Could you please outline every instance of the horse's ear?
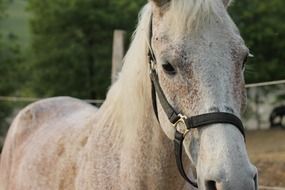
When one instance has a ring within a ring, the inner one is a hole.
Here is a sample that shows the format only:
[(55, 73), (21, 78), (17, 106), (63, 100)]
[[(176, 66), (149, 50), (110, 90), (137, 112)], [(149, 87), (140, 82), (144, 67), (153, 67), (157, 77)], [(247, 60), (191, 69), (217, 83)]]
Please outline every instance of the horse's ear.
[(152, 2), (157, 6), (160, 7), (164, 5), (169, 2), (171, 1), (169, 0), (149, 0)]
[(226, 8), (228, 8), (230, 5), (232, 1), (233, 0), (223, 0), (223, 3)]

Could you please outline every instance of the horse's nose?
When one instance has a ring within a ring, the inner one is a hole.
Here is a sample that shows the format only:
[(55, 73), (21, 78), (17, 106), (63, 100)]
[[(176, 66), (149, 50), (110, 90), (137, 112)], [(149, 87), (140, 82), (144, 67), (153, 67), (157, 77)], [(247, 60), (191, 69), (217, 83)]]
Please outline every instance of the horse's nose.
[(201, 188), (201, 189), (210, 190), (258, 190), (258, 180), (257, 169), (253, 166), (252, 165), (251, 170), (252, 171), (244, 172), (243, 175), (237, 176), (227, 176), (219, 174), (217, 178), (217, 176), (210, 176), (214, 179), (209, 179), (205, 180), (203, 184), (205, 188)]

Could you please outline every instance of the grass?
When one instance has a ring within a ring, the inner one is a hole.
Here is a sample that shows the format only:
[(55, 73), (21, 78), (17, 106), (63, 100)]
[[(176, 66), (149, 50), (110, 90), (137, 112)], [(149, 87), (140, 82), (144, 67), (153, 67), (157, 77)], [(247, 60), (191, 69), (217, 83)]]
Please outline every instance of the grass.
[(7, 3), (6, 15), (0, 23), (0, 32), (2, 35), (5, 41), (7, 41), (12, 38), (12, 39), (16, 37), (17, 40), (20, 46), (25, 47), (26, 47), (30, 44), (31, 34), (29, 28), (29, 16), (30, 16), (27, 10), (26, 9), (27, 4), (27, 0), (8, 0)]

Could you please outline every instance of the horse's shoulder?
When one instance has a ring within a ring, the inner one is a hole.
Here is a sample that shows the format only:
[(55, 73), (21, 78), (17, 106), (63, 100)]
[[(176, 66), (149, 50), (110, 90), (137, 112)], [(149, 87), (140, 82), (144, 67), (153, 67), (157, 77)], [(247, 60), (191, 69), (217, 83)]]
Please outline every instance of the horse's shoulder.
[[(9, 184), (9, 179), (13, 180), (13, 171), (19, 170), (35, 172), (43, 168), (50, 168), (43, 171), (52, 173), (53, 167), (50, 167), (46, 164), (52, 159), (57, 170), (61, 168), (61, 172), (68, 171), (72, 172), (74, 168), (74, 164), (72, 164), (76, 158), (78, 147), (83, 147), (87, 141), (89, 132), (89, 126), (86, 127), (86, 122), (92, 122), (93, 117), (98, 109), (82, 101), (74, 98), (66, 97), (59, 97), (40, 100), (27, 106), (18, 113), (11, 126), (7, 135), (0, 164), (0, 184)], [(59, 161), (61, 157), (65, 157), (66, 160), (74, 160), (69, 162), (63, 167)], [(34, 160), (36, 162), (41, 159), (41, 164), (37, 164), (33, 166), (29, 165), (30, 160)], [(65, 177), (73, 177), (73, 173), (67, 173)], [(60, 167), (56, 167), (58, 163)], [(37, 177), (35, 173), (32, 174)], [(38, 155), (44, 155), (42, 157)]]
[(29, 105), (19, 112), (12, 124), (9, 134), (15, 138), (20, 143), (40, 128), (49, 122), (57, 121), (64, 118), (71, 117), (69, 116), (78, 112), (84, 112), (88, 114), (96, 113), (97, 108), (83, 101), (74, 98), (68, 97), (57, 97), (55, 98), (50, 98), (41, 100), (36, 102)]
[(59, 108), (64, 109), (76, 106), (77, 107), (87, 107), (95, 109), (98, 109), (87, 103), (86, 102), (76, 98), (69, 97), (65, 96), (67, 97), (56, 97), (43, 99), (33, 103), (27, 106), (26, 109), (37, 107), (46, 108), (44, 109), (51, 108)]
[(97, 108), (81, 100), (69, 97), (58, 97), (54, 98), (50, 98), (41, 100), (36, 102), (29, 105), (21, 111), (18, 115), (18, 119), (22, 121), (33, 122), (35, 122), (39, 120), (50, 119), (56, 117), (62, 117), (66, 115), (74, 113), (74, 112), (82, 110), (92, 111), (96, 112)]

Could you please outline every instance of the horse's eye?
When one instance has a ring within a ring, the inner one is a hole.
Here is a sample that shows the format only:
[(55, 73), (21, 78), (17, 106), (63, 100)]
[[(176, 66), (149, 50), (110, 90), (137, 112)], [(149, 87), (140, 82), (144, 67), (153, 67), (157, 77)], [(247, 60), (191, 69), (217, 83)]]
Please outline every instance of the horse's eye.
[(163, 64), (162, 65), (164, 72), (170, 75), (175, 75), (176, 74), (176, 70), (174, 68), (169, 62), (166, 62)]

